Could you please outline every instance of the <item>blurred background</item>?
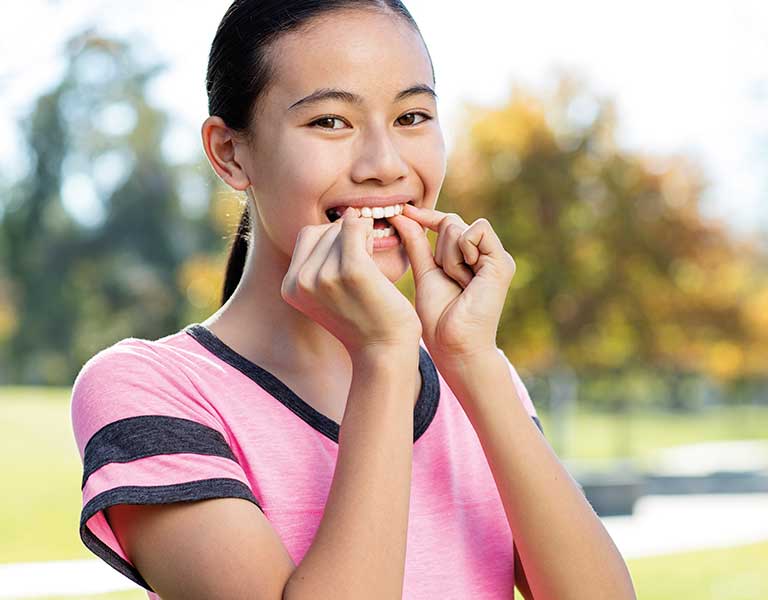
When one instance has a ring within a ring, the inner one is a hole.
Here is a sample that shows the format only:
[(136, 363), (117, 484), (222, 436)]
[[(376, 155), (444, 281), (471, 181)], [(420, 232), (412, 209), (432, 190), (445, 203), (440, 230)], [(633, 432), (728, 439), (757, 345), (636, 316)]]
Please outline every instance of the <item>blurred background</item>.
[[(628, 562), (640, 598), (755, 599), (768, 597), (768, 114), (768, 5), (760, 0), (604, 2), (474, 0), (472, 7), (435, 0), (406, 2), (420, 26), (435, 63), (440, 117), (451, 157), (438, 209), (459, 212), (467, 222), (487, 217), (518, 264), (497, 340), (528, 386), (550, 443), (580, 484)], [(210, 42), (229, 2), (26, 0), (0, 19), (0, 462), (5, 493), (0, 496), (0, 597), (144, 599), (145, 593), (88, 552), (78, 537), (81, 468), (69, 421), (69, 394), (75, 375), (91, 355), (125, 337), (155, 339), (206, 318), (218, 308), (227, 252), (242, 209), (242, 197), (219, 183), (202, 152), (199, 129), (207, 114), (204, 79)], [(410, 273), (397, 285), (412, 298)]]

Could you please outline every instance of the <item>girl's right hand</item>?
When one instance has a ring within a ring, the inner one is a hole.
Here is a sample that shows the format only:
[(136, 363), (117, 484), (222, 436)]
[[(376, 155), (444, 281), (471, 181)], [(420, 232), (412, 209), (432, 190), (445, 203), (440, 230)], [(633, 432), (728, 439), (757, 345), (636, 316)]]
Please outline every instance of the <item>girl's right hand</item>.
[(412, 304), (380, 270), (373, 259), (373, 218), (359, 218), (357, 209), (349, 207), (340, 220), (328, 225), (305, 226), (299, 232), (290, 265), (281, 285), (281, 295), (284, 300), (322, 326), (342, 342), (351, 355), (366, 346), (397, 346), (418, 344), (422, 331), (421, 322)]

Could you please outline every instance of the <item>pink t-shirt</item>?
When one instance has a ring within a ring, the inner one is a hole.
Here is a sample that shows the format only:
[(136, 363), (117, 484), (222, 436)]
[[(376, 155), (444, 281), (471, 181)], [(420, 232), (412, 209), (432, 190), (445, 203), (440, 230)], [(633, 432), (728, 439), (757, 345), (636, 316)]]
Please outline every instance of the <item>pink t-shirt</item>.
[[(80, 534), (85, 545), (104, 561), (147, 590), (149, 599), (159, 598), (130, 561), (105, 518), (104, 508), (118, 504), (158, 504), (223, 497), (244, 498), (259, 506), (298, 565), (311, 544), (323, 514), (337, 458), (339, 424), (312, 408), (276, 377), (234, 351), (206, 327), (194, 322), (178, 332), (156, 340), (126, 338), (97, 353), (83, 366), (73, 385), (71, 413), (75, 438), (83, 464)], [(414, 442), (411, 493), (403, 598), (417, 600), (432, 598), (464, 600), (468, 598), (510, 600), (514, 586), (512, 537), (495, 483), (475, 432), (457, 399), (438, 372), (422, 342), (420, 349), (421, 392), (414, 409)], [(509, 364), (518, 396), (540, 429), (537, 413), (523, 383), (513, 366)]]

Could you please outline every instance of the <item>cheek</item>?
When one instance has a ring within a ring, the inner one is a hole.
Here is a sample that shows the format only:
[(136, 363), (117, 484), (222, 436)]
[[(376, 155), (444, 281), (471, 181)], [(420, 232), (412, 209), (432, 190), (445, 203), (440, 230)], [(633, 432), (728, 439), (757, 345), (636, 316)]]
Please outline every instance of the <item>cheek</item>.
[(324, 222), (321, 212), (321, 201), (338, 179), (340, 169), (338, 153), (330, 152), (327, 146), (321, 149), (316, 145), (303, 143), (283, 150), (273, 163), (269, 173), (270, 187), (269, 197), (273, 200), (281, 215), (293, 215), (288, 221), (299, 228), (304, 225)]
[(412, 163), (416, 171), (424, 186), (423, 193), (428, 202), (435, 203), (446, 174), (447, 159), (444, 141), (441, 133), (436, 133), (434, 137), (427, 143), (422, 144)]
[(327, 145), (313, 144), (305, 139), (289, 139), (287, 137), (272, 145), (274, 152), (264, 154), (258, 168), (259, 193), (263, 200), (260, 211), (263, 228), (273, 243), (288, 255), (292, 254), (296, 238), (301, 228), (306, 225), (318, 225), (324, 223), (322, 219), (320, 200), (337, 179), (339, 168), (339, 153), (329, 152)]
[(284, 135), (275, 147), (279, 149), (278, 153), (286, 169), (294, 173), (302, 173), (305, 179), (314, 180), (332, 175), (338, 171), (345, 159), (345, 152), (341, 150), (343, 146), (325, 138), (318, 131), (314, 136), (312, 131), (302, 128), (297, 128)]
[(273, 207), (271, 211), (278, 220), (286, 220), (300, 226), (316, 221), (320, 205), (319, 200), (336, 179), (338, 168), (334, 161), (339, 160), (326, 148), (321, 149), (315, 144), (283, 142), (275, 153), (262, 163), (259, 179), (262, 183), (261, 189)]

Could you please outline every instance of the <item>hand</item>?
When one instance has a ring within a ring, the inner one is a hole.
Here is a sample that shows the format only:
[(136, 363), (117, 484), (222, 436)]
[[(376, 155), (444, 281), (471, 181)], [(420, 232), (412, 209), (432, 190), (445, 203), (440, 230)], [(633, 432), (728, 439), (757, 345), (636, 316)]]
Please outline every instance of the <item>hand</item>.
[[(456, 214), (406, 205), (403, 214), (388, 218), (400, 235), (411, 263), (415, 282), (416, 310), (422, 324), (424, 341), (432, 356), (439, 360), (453, 360), (486, 353), (490, 350), (496, 353), (496, 334), (508, 289), (515, 272), (515, 263), (486, 219), (480, 217), (470, 227)], [(434, 257), (422, 225), (438, 233)]]
[(290, 265), (281, 285), (281, 295), (285, 301), (321, 325), (342, 342), (352, 356), (366, 346), (388, 346), (417, 345), (421, 334), (421, 324), (412, 304), (380, 270), (373, 259), (373, 218), (360, 218), (356, 209), (348, 207), (342, 218), (331, 224), (303, 227), (299, 232)]

